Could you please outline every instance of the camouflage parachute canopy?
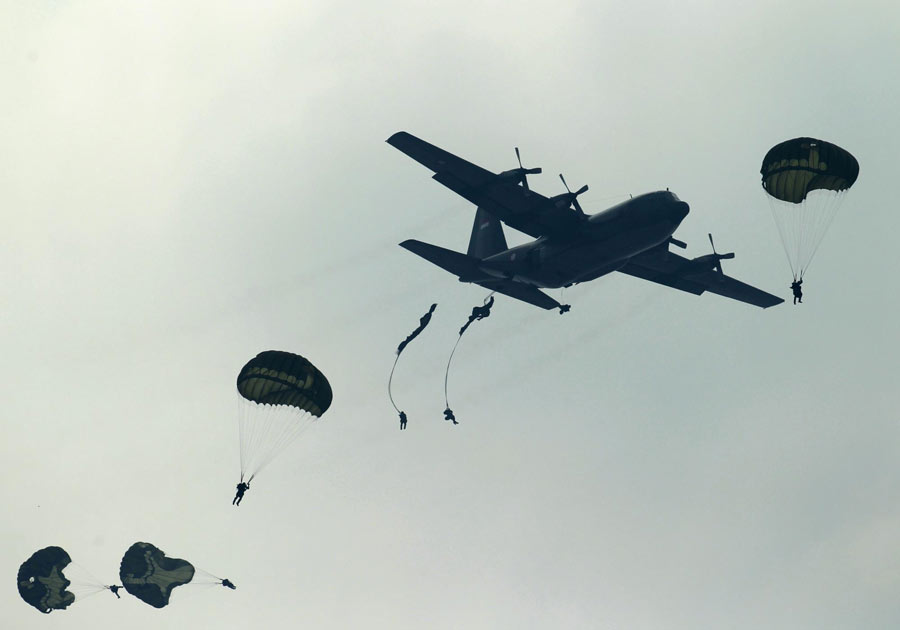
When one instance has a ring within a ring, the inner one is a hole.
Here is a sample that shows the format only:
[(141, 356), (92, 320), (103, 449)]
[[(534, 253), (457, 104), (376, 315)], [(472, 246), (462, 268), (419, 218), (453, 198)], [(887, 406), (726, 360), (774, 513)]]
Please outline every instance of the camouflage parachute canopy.
[(333, 394), (328, 380), (313, 364), (303, 357), (292, 353), (274, 350), (261, 352), (242, 368), (237, 378), (237, 388), (240, 395), (246, 399), (259, 404), (292, 406), (308, 412), (317, 417), (321, 416), (331, 405)]
[(857, 179), (859, 172), (859, 165), (855, 157), (837, 145), (812, 138), (802, 137), (783, 142), (770, 149), (764, 158), (761, 166), (762, 184), (767, 193), (776, 199), (795, 204), (801, 203), (812, 190), (828, 190), (839, 192), (850, 188)]
[(71, 558), (65, 550), (57, 546), (50, 546), (36, 552), (20, 566), (17, 577), (18, 589), (21, 596), (26, 602), (43, 613), (49, 613), (55, 610), (64, 609), (75, 601), (75, 595), (65, 589), (72, 583), (63, 575), (63, 569), (71, 562)]
[(178, 586), (189, 583), (193, 578), (195, 570), (192, 564), (185, 560), (167, 557), (164, 552), (150, 543), (136, 542), (125, 552), (120, 565), (120, 579), (126, 591), (150, 605), (161, 609), (168, 604), (172, 589)]

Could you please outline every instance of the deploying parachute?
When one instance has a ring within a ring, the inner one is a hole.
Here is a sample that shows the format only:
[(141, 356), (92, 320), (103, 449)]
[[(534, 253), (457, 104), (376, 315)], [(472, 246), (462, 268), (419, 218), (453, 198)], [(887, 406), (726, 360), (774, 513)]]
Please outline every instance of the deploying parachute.
[(802, 137), (783, 142), (771, 148), (764, 158), (761, 167), (762, 185), (770, 201), (773, 216), (795, 280), (802, 279), (812, 260), (844, 197), (844, 192), (853, 185), (859, 175), (859, 165), (855, 157), (845, 150), (831, 143), (811, 138)]
[[(118, 597), (116, 586), (103, 583), (84, 567), (73, 561), (65, 550), (57, 546), (50, 546), (36, 552), (20, 566), (17, 578), (19, 593), (25, 601), (43, 613), (64, 609), (72, 604), (108, 589)], [(63, 574), (64, 568), (69, 575)]]
[(240, 444), (241, 480), (246, 478), (248, 482), (299, 435), (330, 407), (333, 396), (331, 387), (325, 376), (309, 361), (303, 357), (292, 353), (272, 350), (259, 353), (242, 368), (237, 378), (237, 388), (240, 398), (239, 422)]
[(135, 542), (125, 553), (121, 561), (119, 575), (125, 590), (146, 603), (157, 608), (162, 608), (169, 604), (172, 590), (180, 585), (221, 585), (233, 590), (237, 588), (230, 580), (217, 577), (182, 559), (167, 557), (165, 553), (154, 545), (144, 542)]
[(57, 546), (50, 546), (36, 552), (20, 566), (17, 577), (18, 590), (22, 598), (29, 604), (44, 613), (65, 609), (75, 601), (75, 595), (66, 589), (71, 583), (62, 572), (71, 562), (71, 558), (65, 550)]
[(167, 557), (160, 549), (149, 543), (136, 542), (126, 552), (121, 561), (119, 575), (125, 590), (146, 603), (157, 608), (162, 608), (168, 604), (172, 590), (176, 587), (191, 582), (195, 572), (194, 566), (185, 560)]

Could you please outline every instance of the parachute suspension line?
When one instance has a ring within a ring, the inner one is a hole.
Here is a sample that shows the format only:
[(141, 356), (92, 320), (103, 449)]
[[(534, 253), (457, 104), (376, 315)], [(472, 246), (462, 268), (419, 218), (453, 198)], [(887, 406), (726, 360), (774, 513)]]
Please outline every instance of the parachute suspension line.
[(240, 481), (243, 482), (246, 471), (245, 440), (245, 420), (243, 416), (244, 412), (244, 404), (240, 395), (237, 399), (238, 409), (238, 414), (239, 447), (240, 467)]
[(819, 216), (818, 224), (815, 229), (820, 236), (814, 243), (810, 254), (806, 263), (806, 268), (801, 273), (801, 279), (804, 272), (808, 269), (833, 221), (845, 198), (846, 190), (843, 190), (827, 199), (826, 204)]
[(807, 227), (809, 220), (809, 211), (808, 204), (802, 203), (798, 205), (793, 205), (788, 209), (792, 236), (792, 246), (795, 257), (793, 263), (798, 275), (802, 275), (804, 245), (807, 238)]
[[(266, 457), (265, 445), (270, 445), (270, 450), (276, 448), (280, 443), (277, 437), (272, 437), (277, 431), (276, 407), (272, 405), (255, 403), (247, 403), (254, 406), (261, 411), (251, 413), (246, 409), (246, 425), (250, 432), (248, 448), (251, 455), (247, 472), (255, 475), (271, 457)], [(281, 413), (290, 413), (289, 409), (282, 409)], [(257, 454), (256, 459), (251, 456)]]
[(791, 226), (794, 235), (790, 245), (794, 268), (797, 276), (802, 279), (809, 267), (827, 231), (836, 215), (844, 196), (842, 192), (836, 193), (821, 191), (813, 191), (804, 202), (788, 210), (793, 220)]
[(85, 567), (79, 563), (72, 561), (71, 566), (76, 567), (86, 575), (89, 581), (93, 584), (101, 586), (103, 588), (108, 587), (102, 581), (93, 574)]
[(398, 353), (395, 358), (390, 374), (388, 382), (388, 388), (389, 398), (394, 409), (400, 414), (400, 410), (395, 403), (392, 394), (391, 388), (393, 375), (401, 353)]
[(260, 472), (278, 455), (292, 442), (309, 427), (311, 423), (304, 422), (300, 420), (296, 423), (300, 427), (293, 429), (283, 428), (279, 431), (276, 440), (277, 445), (266, 454), (260, 458), (259, 463), (255, 465), (254, 470), (249, 479), (248, 483)]
[(272, 411), (270, 405), (261, 405), (257, 403), (248, 403), (256, 406), (257, 410), (255, 414), (251, 414), (250, 411), (245, 409), (245, 421), (244, 425), (248, 433), (247, 447), (248, 453), (248, 467), (246, 471), (249, 474), (253, 474), (259, 469), (258, 456), (254, 458), (254, 454), (258, 454), (262, 444), (271, 444), (272, 423), (271, 416)]
[(819, 190), (810, 192), (807, 199), (798, 204), (778, 200), (765, 193), (790, 267), (795, 281), (803, 278), (807, 271), (846, 196), (846, 190), (837, 192)]
[[(275, 434), (274, 445), (260, 460), (251, 478), (267, 466), (278, 455), (311, 426), (317, 418), (307, 412), (298, 412), (291, 409), (279, 410), (273, 407), (272, 415), (276, 416), (270, 425), (276, 428), (269, 432)], [(279, 411), (284, 411), (285, 418), (279, 418)]]
[(76, 596), (76, 602), (87, 598), (107, 589), (108, 585), (105, 584), (79, 563), (72, 561), (65, 572), (71, 584), (66, 588)]
[(447, 363), (445, 374), (444, 386), (445, 394), (445, 408), (448, 409), (450, 408), (448, 396), (448, 380), (450, 365), (456, 349), (462, 337), (462, 333), (460, 333), (454, 345)]
[(241, 455), (241, 479), (249, 475), (248, 483), (313, 423), (315, 416), (307, 412), (294, 408), (253, 402), (239, 399), (239, 412)]
[(194, 567), (195, 571), (194, 576), (191, 582), (192, 584), (203, 585), (216, 585), (222, 583), (223, 579), (211, 573), (195, 566)]
[(794, 279), (796, 281), (797, 277), (797, 273), (790, 253), (790, 249), (788, 245), (788, 238), (785, 234), (785, 229), (782, 221), (779, 220), (778, 215), (778, 209), (776, 205), (777, 202), (763, 190), (763, 193), (767, 199), (769, 204), (773, 220), (775, 224)]
[[(258, 453), (259, 446), (263, 441), (270, 429), (271, 422), (269, 418), (271, 411), (269, 405), (262, 405), (248, 401), (239, 396), (238, 401), (239, 408), (238, 410), (241, 458), (241, 479), (255, 472), (254, 468), (256, 464), (253, 457), (253, 453)], [(256, 412), (251, 412), (252, 408)]]
[(241, 429), (241, 445), (242, 477), (250, 475), (251, 479), (260, 469), (260, 461), (265, 455), (265, 445), (273, 445), (272, 433), (274, 424), (273, 415), (274, 406), (252, 402), (239, 397), (239, 421)]
[(800, 204), (792, 204), (774, 199), (767, 195), (770, 208), (788, 262), (795, 280), (803, 278), (817, 252), (845, 197), (846, 191), (835, 194), (822, 191), (813, 191), (807, 200)]
[(813, 199), (814, 192), (807, 197), (807, 200), (799, 205), (800, 226), (798, 227), (797, 254), (798, 273), (801, 280), (808, 264), (808, 258), (807, 254), (811, 245), (815, 238), (816, 234), (816, 226), (821, 217), (821, 212), (823, 203), (821, 199)]

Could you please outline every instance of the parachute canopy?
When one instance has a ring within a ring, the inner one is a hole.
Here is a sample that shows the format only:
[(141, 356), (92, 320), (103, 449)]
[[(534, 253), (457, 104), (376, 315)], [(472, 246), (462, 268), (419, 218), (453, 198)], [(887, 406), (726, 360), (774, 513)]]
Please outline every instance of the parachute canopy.
[(814, 190), (827, 190), (839, 192), (850, 188), (857, 179), (859, 172), (859, 165), (855, 157), (845, 150), (831, 143), (811, 138), (803, 137), (782, 142), (770, 149), (763, 160), (761, 170), (763, 187), (769, 195), (777, 199), (791, 203), (798, 204), (805, 200), (808, 193)]
[(781, 240), (795, 279), (802, 279), (841, 204), (844, 194), (855, 182), (859, 173), (859, 165), (855, 157), (837, 145), (813, 138), (802, 137), (783, 142), (771, 148), (764, 157), (761, 167), (762, 186), (766, 193)]
[(331, 387), (325, 376), (307, 358), (288, 352), (271, 350), (260, 353), (244, 365), (237, 377), (237, 390), (240, 397), (239, 419), (241, 478), (249, 481), (330, 407), (333, 396)]
[(193, 565), (185, 560), (167, 557), (164, 552), (150, 543), (136, 542), (125, 552), (120, 565), (120, 579), (126, 591), (148, 604), (157, 608), (162, 608), (168, 604), (172, 589), (178, 586), (189, 583), (194, 577), (195, 569)]
[(272, 350), (260, 353), (243, 367), (237, 378), (237, 389), (241, 396), (252, 402), (269, 405), (284, 405), (299, 408), (319, 418), (331, 405), (333, 395), (329, 382), (325, 377), (313, 364), (303, 357), (292, 353)]
[(49, 613), (55, 610), (64, 609), (75, 601), (75, 595), (65, 589), (72, 583), (63, 575), (63, 569), (70, 564), (71, 559), (67, 552), (58, 546), (50, 546), (36, 552), (20, 566), (17, 577), (18, 589), (21, 596), (26, 602), (43, 613)]

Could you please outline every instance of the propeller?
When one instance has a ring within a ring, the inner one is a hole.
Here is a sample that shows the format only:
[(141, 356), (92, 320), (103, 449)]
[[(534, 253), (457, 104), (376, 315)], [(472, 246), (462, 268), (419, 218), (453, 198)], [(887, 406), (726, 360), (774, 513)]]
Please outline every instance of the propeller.
[(584, 213), (577, 199), (577, 197), (585, 192), (589, 189), (588, 185), (584, 185), (577, 191), (573, 193), (569, 188), (562, 174), (560, 172), (559, 176), (567, 191), (566, 195), (560, 195), (556, 197), (559, 199), (568, 202), (568, 204), (573, 205), (576, 210), (583, 215)]
[(723, 272), (721, 264), (721, 260), (726, 259), (732, 259), (735, 257), (735, 253), (719, 254), (716, 251), (712, 235), (709, 232), (708, 236), (713, 250), (713, 259), (715, 260), (714, 267), (721, 275)]
[(519, 148), (515, 146), (515, 151), (517, 159), (520, 168), (512, 169), (500, 173), (500, 177), (506, 177), (514, 179), (517, 183), (521, 183), (526, 190), (530, 190), (527, 181), (527, 175), (534, 174), (541, 174), (542, 170), (540, 167), (536, 168), (525, 168), (522, 164)]

